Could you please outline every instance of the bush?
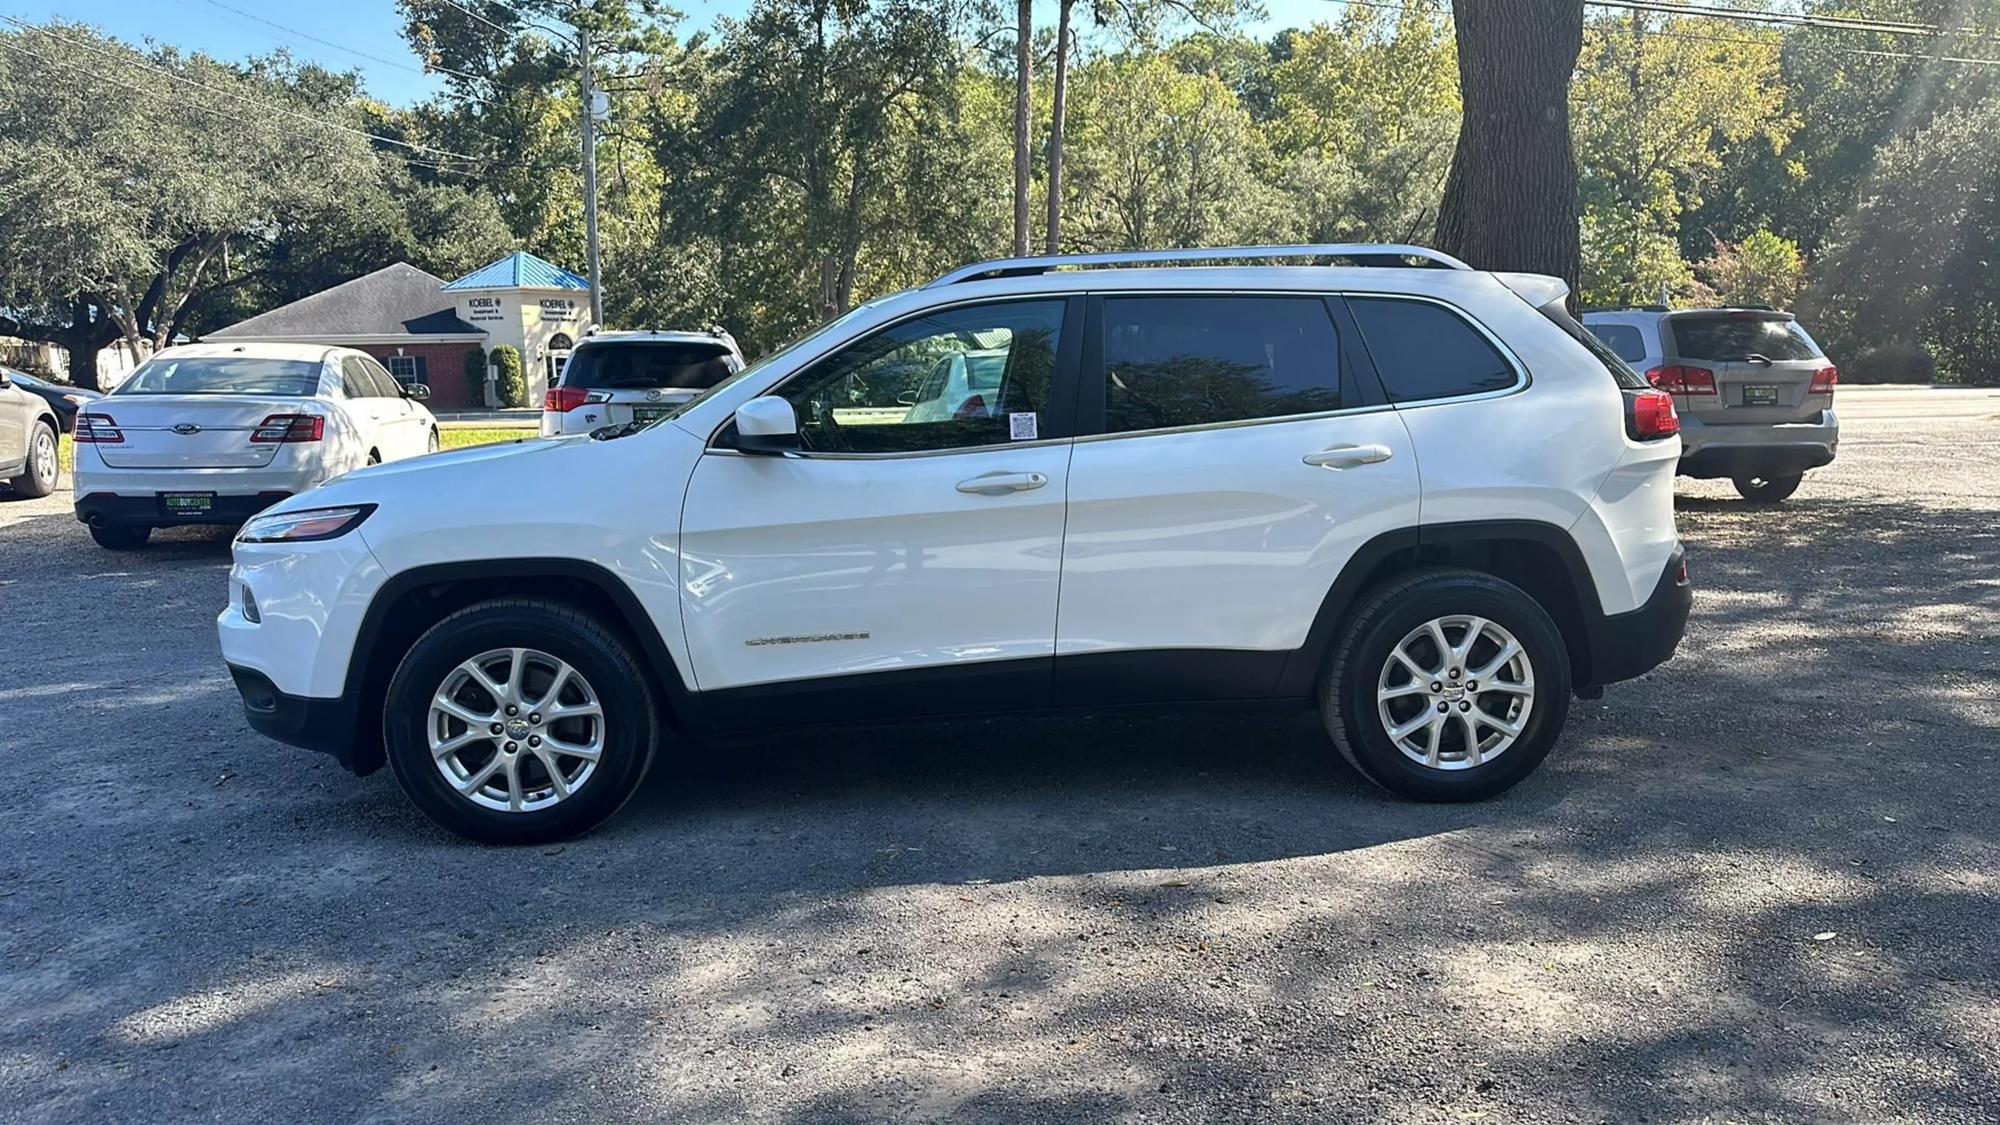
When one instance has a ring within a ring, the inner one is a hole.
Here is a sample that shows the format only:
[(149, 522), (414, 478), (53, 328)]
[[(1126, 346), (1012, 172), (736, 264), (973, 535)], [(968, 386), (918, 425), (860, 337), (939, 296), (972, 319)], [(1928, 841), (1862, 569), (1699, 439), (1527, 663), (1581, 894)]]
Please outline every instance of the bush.
[(1936, 365), (1931, 355), (1920, 345), (1905, 341), (1892, 341), (1861, 348), (1850, 355), (1834, 357), (1842, 382), (1859, 384), (1874, 383), (1931, 383), (1936, 376)]
[(492, 362), (498, 368), (496, 389), (502, 407), (517, 408), (527, 406), (528, 389), (524, 374), (523, 362), (520, 352), (510, 345), (503, 344), (492, 349)]
[(485, 397), (486, 375), (488, 360), (484, 351), (474, 347), (466, 352), (463, 359), (463, 370), (468, 392), (468, 404), (475, 409), (482, 408), (486, 405)]

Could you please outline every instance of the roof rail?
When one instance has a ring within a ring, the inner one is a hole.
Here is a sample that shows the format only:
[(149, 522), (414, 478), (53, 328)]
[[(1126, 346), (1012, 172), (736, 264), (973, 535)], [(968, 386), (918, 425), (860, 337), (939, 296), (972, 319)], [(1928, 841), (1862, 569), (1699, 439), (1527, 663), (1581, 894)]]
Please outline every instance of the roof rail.
[(1062, 269), (1146, 265), (1158, 265), (1302, 258), (1344, 258), (1356, 265), (1397, 267), (1415, 264), (1459, 270), (1471, 269), (1465, 262), (1436, 250), (1412, 244), (1354, 244), (1254, 246), (1127, 251), (1092, 254), (1043, 256), (999, 259), (972, 264), (948, 273), (924, 286), (927, 290), (975, 280), (1037, 275)]

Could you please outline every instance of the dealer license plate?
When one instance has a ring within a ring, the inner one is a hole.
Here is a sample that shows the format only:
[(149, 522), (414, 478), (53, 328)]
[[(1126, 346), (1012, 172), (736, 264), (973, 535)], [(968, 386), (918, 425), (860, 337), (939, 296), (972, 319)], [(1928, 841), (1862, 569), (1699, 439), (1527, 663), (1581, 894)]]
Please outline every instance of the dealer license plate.
[(175, 493), (162, 493), (159, 497), (163, 513), (169, 516), (195, 516), (209, 514), (213, 508), (215, 494), (211, 492), (188, 493), (177, 492)]
[(1774, 406), (1779, 404), (1779, 388), (1774, 385), (1744, 385), (1742, 389), (1742, 403), (1746, 406)]

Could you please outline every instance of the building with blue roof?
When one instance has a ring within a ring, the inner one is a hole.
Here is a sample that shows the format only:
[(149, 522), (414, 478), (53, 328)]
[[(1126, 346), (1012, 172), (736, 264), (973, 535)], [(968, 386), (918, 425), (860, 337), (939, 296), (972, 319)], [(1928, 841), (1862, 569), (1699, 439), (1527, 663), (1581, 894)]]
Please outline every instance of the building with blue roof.
[(517, 251), (447, 283), (404, 262), (395, 264), (207, 334), (204, 339), (314, 343), (358, 348), (378, 357), (400, 381), (430, 384), (433, 405), (446, 409), (488, 405), (477, 400), (462, 375), (467, 353), (476, 349), (484, 356), (503, 343), (520, 350), (532, 405), (539, 404), (576, 343), (591, 328), (589, 279), (532, 254)]

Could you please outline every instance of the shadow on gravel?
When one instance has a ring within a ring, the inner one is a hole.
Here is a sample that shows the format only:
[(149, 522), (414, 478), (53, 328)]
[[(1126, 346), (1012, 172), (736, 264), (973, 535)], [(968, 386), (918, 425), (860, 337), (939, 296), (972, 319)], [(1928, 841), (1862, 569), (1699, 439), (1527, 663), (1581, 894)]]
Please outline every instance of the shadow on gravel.
[[(119, 561), (162, 584), (181, 560), (202, 573), (181, 587), (112, 582), (43, 651), (83, 692), (1, 695), (0, 750), (33, 808), (0, 824), (0, 1089), (28, 1121), (210, 1116), (250, 1120), (1097, 1120), (1125, 1116), (1323, 1120), (1988, 1118), (2000, 1101), (1997, 763), (2000, 534), (1992, 512), (1806, 500), (1775, 509), (1683, 504), (1698, 606), (1682, 658), (1575, 711), (1566, 744), (1539, 775), (1505, 798), (1475, 806), (1416, 806), (1384, 798), (1336, 762), (1311, 716), (991, 721), (731, 741), (715, 759), (663, 761), (639, 798), (604, 832), (561, 847), (504, 850), (464, 846), (424, 826), (383, 773), (362, 781), (244, 732), (206, 636), (227, 544), (192, 543)], [(181, 629), (139, 639), (111, 620), (149, 608)], [(21, 560), (25, 532), (2, 528), (0, 561)]]

